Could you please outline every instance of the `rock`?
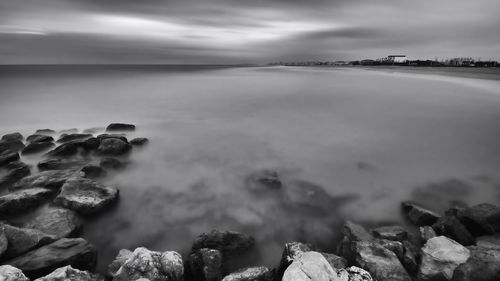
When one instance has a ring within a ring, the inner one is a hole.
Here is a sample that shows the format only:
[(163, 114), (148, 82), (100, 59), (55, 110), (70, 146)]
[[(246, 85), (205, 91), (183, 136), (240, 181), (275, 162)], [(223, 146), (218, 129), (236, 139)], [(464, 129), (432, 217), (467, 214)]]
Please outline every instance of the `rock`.
[(350, 221), (346, 221), (341, 231), (343, 237), (341, 241), (338, 246), (338, 250), (337, 251), (339, 255), (345, 258), (352, 263), (354, 258), (354, 251), (353, 253), (354, 242), (361, 241), (373, 241), (373, 236), (363, 227)]
[(312, 251), (313, 249), (311, 245), (302, 243), (300, 242), (289, 242), (291, 243), (286, 243), (283, 251), (281, 259), (280, 264), (277, 271), (277, 280), (281, 280), (282, 277), (284, 272), (289, 265), (294, 261), (296, 256), (301, 253)]
[(13, 133), (7, 134), (2, 136), (1, 140), (6, 141), (21, 141), (25, 138), (18, 132)]
[(73, 134), (78, 133), (79, 130), (76, 128), (69, 128), (71, 129), (67, 129), (59, 131), (60, 134)]
[(222, 281), (273, 281), (273, 272), (269, 268), (262, 266), (259, 267), (252, 267), (239, 270), (228, 275), (223, 278)]
[(97, 150), (97, 152), (101, 155), (120, 155), (124, 154), (130, 150), (131, 149), (131, 145), (119, 139), (113, 138), (109, 138), (107, 139), (103, 139), (100, 144)]
[(277, 190), (282, 187), (282, 183), (278, 176), (278, 172), (271, 170), (264, 170), (253, 173), (246, 180), (246, 184), (249, 190), (256, 191)]
[(72, 170), (52, 170), (50, 171), (45, 171), (34, 175), (28, 176), (22, 179), (13, 185), (10, 189), (12, 190), (25, 189), (39, 187), (51, 189), (55, 190), (59, 190), (64, 183), (65, 183), (67, 179), (75, 175), (76, 172)]
[(107, 169), (118, 169), (124, 167), (124, 164), (120, 161), (114, 158), (103, 158), (100, 162), (100, 166)]
[(141, 247), (134, 250), (134, 252), (126, 251), (121, 251), (117, 258), (109, 267), (109, 271), (112, 276), (114, 281), (128, 281), (137, 280), (141, 278), (146, 278), (152, 281), (179, 281), (183, 280), (184, 269), (181, 255), (176, 252), (171, 251), (160, 253), (162, 252), (151, 251), (145, 248)]
[(21, 154), (24, 155), (38, 153), (48, 150), (54, 147), (55, 145), (54, 143), (50, 142), (36, 142), (28, 144), (22, 151)]
[(51, 243), (57, 240), (56, 236), (44, 233), (36, 229), (22, 228), (15, 227), (7, 224), (3, 224), (3, 229), (8, 242), (8, 246), (4, 256), (6, 258), (12, 258), (18, 256), (38, 247)]
[(312, 251), (311, 251), (298, 254), (290, 265), (285, 271), (283, 275), (282, 281), (325, 281), (338, 280), (338, 276), (336, 271), (320, 253)]
[(69, 265), (57, 269), (48, 275), (37, 279), (34, 281), (102, 281), (106, 280), (103, 277), (96, 274), (93, 274), (87, 271), (82, 271), (74, 268)]
[(197, 250), (189, 255), (188, 263), (189, 267), (189, 276), (192, 278), (189, 280), (206, 281), (220, 281), (222, 278), (222, 255), (220, 251), (213, 249), (204, 248)]
[(18, 214), (29, 209), (37, 206), (52, 195), (54, 191), (49, 189), (43, 188), (32, 188), (30, 189), (24, 189), (10, 193), (6, 195), (0, 197), (0, 217), (11, 216), (9, 215)]
[(436, 237), (437, 235), (434, 230), (431, 226), (422, 226), (424, 227), (419, 227), (420, 238), (422, 243), (426, 243), (429, 239)]
[(372, 230), (373, 235), (378, 238), (396, 241), (402, 241), (406, 239), (407, 239), (408, 234), (406, 230), (403, 227), (399, 226), (384, 226)]
[(420, 249), (410, 242), (406, 240), (402, 242), (403, 244), (404, 253), (403, 257), (400, 260), (403, 265), (408, 272), (413, 275), (417, 272), (418, 268), (419, 252)]
[(440, 217), (440, 215), (432, 211), (426, 209), (412, 202), (405, 201), (407, 202), (402, 202), (402, 208), (404, 212), (407, 216), (411, 222), (418, 226), (433, 225)]
[(384, 239), (376, 239), (372, 241), (374, 242), (373, 243), (377, 244), (391, 251), (396, 254), (397, 258), (401, 260), (403, 259), (404, 249), (403, 244), (402, 242)]
[(29, 281), (29, 279), (25, 276), (21, 270), (10, 265), (1, 265), (0, 268), (0, 280), (5, 281)]
[(81, 170), (81, 172), (83, 172), (85, 177), (90, 178), (97, 178), (102, 177), (106, 175), (106, 171), (101, 167), (96, 165), (85, 165)]
[(94, 150), (98, 148), (100, 143), (100, 140), (94, 137), (92, 137), (85, 140), (83, 146), (88, 150)]
[(35, 134), (48, 135), (52, 135), (56, 133), (54, 130), (48, 129), (40, 129), (36, 130)]
[(107, 126), (106, 131), (134, 131), (136, 127), (134, 127), (136, 126), (131, 124), (117, 123), (111, 123), (111, 124)]
[(61, 188), (61, 191), (54, 200), (55, 205), (56, 204), (86, 215), (100, 212), (118, 199), (118, 192), (117, 188), (104, 186), (90, 179), (78, 177), (73, 177), (68, 179)]
[(323, 256), (334, 269), (336, 269), (345, 268), (347, 265), (347, 261), (345, 258), (335, 255), (335, 254), (320, 252)]
[(82, 150), (86, 150), (86, 145), (85, 141), (80, 140), (76, 140), (74, 141), (70, 141), (62, 144), (47, 153), (48, 156), (55, 157), (66, 157), (71, 156), (76, 154), (80, 151)]
[(88, 270), (92, 271), (95, 269), (97, 257), (97, 251), (95, 247), (84, 239), (80, 238), (68, 239), (64, 238), (26, 253), (23, 255), (7, 261), (6, 263), (21, 269), (29, 278), (35, 278), (43, 276), (62, 266), (68, 265), (81, 270)]
[(131, 146), (132, 145), (137, 146), (142, 146), (148, 143), (149, 141), (149, 139), (145, 138), (135, 138), (130, 141)]
[(0, 180), (0, 187), (10, 186), (21, 179), (29, 175), (30, 175), (31, 171), (30, 172), (30, 167), (24, 163), (20, 162), (12, 162), (5, 166), (9, 169), (9, 170), (7, 174)]
[(0, 228), (0, 257), (3, 257), (6, 251), (7, 251), (8, 245), (8, 241), (3, 228)]
[(48, 158), (50, 159), (45, 159), (41, 161), (37, 164), (37, 166), (40, 171), (55, 170), (67, 170), (65, 169), (71, 170), (75, 170), (86, 165), (88, 161), (79, 159), (66, 159), (52, 158)]
[(85, 140), (92, 137), (92, 134), (83, 134), (74, 133), (70, 134), (62, 134), (58, 140), (56, 141), (59, 143), (63, 143), (71, 141), (80, 140)]
[(0, 155), (0, 167), (3, 166), (4, 166), (12, 162), (19, 161), (20, 159), (19, 154), (16, 152), (12, 152), (14, 153), (11, 153)]
[(496, 249), (500, 250), (500, 234), (496, 234), (494, 235), (490, 235), (477, 237), (476, 240), (476, 245), (480, 247), (487, 248)]
[(99, 141), (100, 142), (105, 139), (111, 139), (109, 138), (115, 139), (119, 139), (126, 143), (129, 143), (128, 140), (125, 135), (121, 134), (101, 134), (97, 136), (97, 138)]
[(225, 256), (236, 255), (246, 251), (250, 249), (254, 246), (255, 242), (254, 238), (250, 236), (240, 233), (232, 231), (225, 231), (213, 230), (207, 233), (204, 233), (197, 237), (194, 242), (192, 248), (193, 251), (204, 248), (216, 249), (220, 251)]
[(494, 205), (486, 203), (483, 203), (466, 209), (460, 219), (466, 227), (474, 236), (478, 236), (486, 234), (493, 234), (500, 231), (500, 208)]
[(24, 143), (22, 141), (18, 140), (1, 140), (0, 143), (0, 155), (1, 155), (18, 152), (19, 151), (25, 147)]
[(43, 210), (38, 216), (23, 224), (23, 228), (31, 228), (36, 229), (43, 232), (47, 234), (53, 235), (57, 238), (73, 237), (75, 235), (80, 231), (83, 225), (82, 219), (74, 212), (67, 209), (54, 207), (50, 207)]
[(466, 262), (470, 255), (470, 251), (468, 249), (454, 241), (444, 236), (440, 236), (429, 239), (422, 249), (422, 260), (418, 272), (418, 280), (426, 281), (427, 280), (451, 280), (454, 270), (461, 264)]
[(321, 215), (325, 215), (332, 211), (335, 204), (333, 199), (324, 189), (324, 188), (316, 184), (307, 181), (299, 180), (289, 181), (284, 191), (285, 195), (284, 196), (285, 202), (293, 207), (306, 208)]
[(27, 142), (31, 143), (48, 142), (52, 142), (54, 141), (53, 137), (47, 135), (41, 134), (35, 134), (27, 137)]
[(456, 241), (462, 245), (467, 246), (475, 244), (475, 240), (474, 238), (467, 229), (456, 217), (452, 216), (444, 216), (439, 218), (437, 222), (431, 226), (438, 235), (443, 235), (448, 237)]
[(478, 281), (493, 281), (500, 280), (500, 250), (473, 246), (468, 248), (471, 252), (470, 258), (464, 263), (460, 265), (454, 270), (453, 277), (452, 281), (467, 281), (471, 280)]
[(361, 268), (354, 266), (349, 267), (344, 269), (340, 269), (338, 272), (339, 277), (339, 281), (373, 281), (372, 277), (371, 276), (368, 272)]

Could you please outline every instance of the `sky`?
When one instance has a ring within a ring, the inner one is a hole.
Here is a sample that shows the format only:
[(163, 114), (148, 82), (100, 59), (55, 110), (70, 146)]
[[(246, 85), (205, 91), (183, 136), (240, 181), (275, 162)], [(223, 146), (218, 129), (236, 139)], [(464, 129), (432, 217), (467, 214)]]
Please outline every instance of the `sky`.
[(469, 57), (500, 60), (500, 1), (495, 0), (141, 0), (0, 0), (0, 64), (77, 63), (147, 63), (202, 64), (263, 63), (280, 61), (335, 60), (349, 60), (384, 57), (391, 54), (403, 54), (411, 58), (433, 58)]

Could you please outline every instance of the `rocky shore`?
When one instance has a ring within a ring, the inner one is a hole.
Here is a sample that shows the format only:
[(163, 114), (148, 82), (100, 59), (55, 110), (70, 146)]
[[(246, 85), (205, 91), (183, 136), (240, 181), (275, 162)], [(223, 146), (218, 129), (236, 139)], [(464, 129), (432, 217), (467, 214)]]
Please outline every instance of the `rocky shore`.
[[(51, 280), (180, 281), (323, 281), (416, 280), (423, 281), (446, 280), (458, 281), (471, 280), (500, 280), (500, 207), (489, 204), (451, 207), (443, 215), (411, 201), (401, 202), (401, 210), (414, 227), (404, 227), (400, 225), (383, 225), (370, 229), (351, 221), (346, 221), (341, 229), (335, 230), (342, 234), (336, 253), (327, 253), (310, 244), (294, 241), (285, 244), (280, 263), (274, 268), (252, 265), (233, 271), (228, 266), (231, 260), (252, 250), (257, 244), (254, 238), (246, 234), (227, 230), (213, 230), (201, 234), (194, 239), (190, 253), (184, 256), (174, 251), (161, 252), (143, 247), (119, 250), (105, 275), (95, 273), (98, 248), (78, 236), (87, 219), (104, 212), (119, 199), (118, 187), (103, 185), (99, 180), (108, 173), (119, 173), (127, 164), (129, 155), (137, 147), (147, 145), (148, 138), (128, 139), (126, 133), (135, 130), (135, 125), (115, 123), (109, 125), (104, 134), (96, 135), (91, 131), (80, 132), (73, 130), (58, 132), (42, 128), (26, 138), (19, 133), (4, 135), (0, 141), (0, 169), (4, 175), (0, 179), (0, 186), (3, 191), (0, 197), (0, 281), (29, 280), (47, 281)], [(248, 186), (256, 192), (263, 189), (273, 190), (283, 188), (278, 173), (265, 170), (247, 177)], [(43, 159), (34, 167), (22, 162), (20, 155), (43, 154)], [(36, 215), (21, 220), (17, 219), (36, 209)], [(320, 204), (321, 198), (315, 198)]]

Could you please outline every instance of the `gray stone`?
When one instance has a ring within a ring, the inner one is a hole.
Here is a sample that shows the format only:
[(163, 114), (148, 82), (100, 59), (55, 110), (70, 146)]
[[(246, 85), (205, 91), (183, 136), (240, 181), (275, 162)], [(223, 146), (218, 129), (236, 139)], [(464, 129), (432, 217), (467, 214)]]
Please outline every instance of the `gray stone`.
[(13, 133), (7, 134), (2, 136), (1, 140), (6, 141), (22, 141), (24, 139), (23, 135), (18, 132)]
[(486, 234), (493, 234), (500, 231), (500, 207), (486, 203), (476, 205), (466, 209), (460, 219), (462, 222), (473, 235), (478, 236)]
[(14, 153), (19, 151), (25, 147), (24, 143), (20, 140), (0, 140), (0, 155), (6, 155), (4, 154)]
[(452, 216), (444, 216), (440, 217), (436, 223), (432, 225), (432, 227), (438, 235), (443, 235), (448, 237), (456, 241), (462, 245), (467, 246), (475, 244), (475, 239), (467, 229), (456, 217)]
[(419, 226), (431, 225), (435, 223), (441, 216), (434, 212), (424, 208), (415, 203), (406, 201), (407, 202), (402, 202), (402, 208), (404, 212), (410, 221), (416, 225)]
[(500, 250), (500, 234), (494, 234), (496, 235), (491, 235), (481, 236), (476, 238), (476, 245), (481, 247), (486, 248), (496, 249)]
[(149, 141), (149, 139), (145, 138), (135, 138), (130, 141), (131, 146), (132, 145), (137, 146), (142, 146), (148, 143)]
[(24, 155), (33, 154), (43, 152), (48, 150), (54, 147), (55, 145), (54, 143), (50, 142), (34, 142), (29, 144), (22, 150), (21, 154)]
[(372, 230), (373, 235), (378, 238), (402, 242), (403, 240), (407, 239), (408, 233), (403, 227), (395, 225), (397, 226), (385, 226), (376, 228)]
[(240, 254), (248, 250), (254, 246), (255, 242), (254, 238), (250, 236), (238, 232), (230, 231), (226, 231), (212, 230), (212, 231), (199, 235), (195, 240), (191, 249), (195, 251), (202, 248), (218, 249), (225, 257), (229, 255), (235, 255)]
[(22, 228), (15, 227), (7, 224), (4, 224), (2, 227), (8, 242), (8, 246), (4, 256), (6, 258), (12, 258), (18, 256), (38, 247), (51, 243), (57, 240), (56, 236), (45, 233), (36, 229)]
[(57, 170), (76, 170), (82, 167), (88, 163), (88, 160), (80, 159), (68, 159), (52, 158), (48, 158), (50, 159), (45, 159), (41, 161), (37, 164), (37, 166), (40, 171)]
[(413, 275), (417, 272), (418, 268), (419, 253), (420, 249), (415, 246), (414, 244), (409, 241), (405, 240), (403, 243), (404, 253), (403, 257), (401, 261), (403, 265), (408, 272)]
[(110, 138), (102, 140), (98, 148), (97, 147), (97, 152), (101, 155), (112, 155), (110, 156), (122, 155), (126, 153), (131, 149), (131, 145), (119, 139), (113, 138)]
[(48, 135), (52, 135), (56, 133), (54, 130), (50, 129), (40, 129), (36, 130), (35, 134)]
[(470, 258), (455, 269), (453, 275), (453, 281), (467, 281), (471, 280), (478, 281), (493, 281), (500, 280), (500, 250), (496, 249), (472, 246), (467, 248), (472, 252)]
[(81, 170), (81, 172), (83, 172), (85, 177), (90, 178), (97, 178), (102, 177), (106, 175), (106, 171), (100, 166), (94, 165), (85, 165)]
[(57, 269), (48, 275), (37, 279), (34, 281), (102, 281), (106, 280), (102, 276), (88, 272), (89, 271), (82, 271), (74, 268), (69, 265)]
[(111, 124), (107, 126), (106, 131), (134, 131), (136, 127), (134, 126), (136, 125), (121, 123), (111, 123)]
[(24, 189), (12, 192), (6, 195), (0, 197), (0, 216), (7, 216), (20, 213), (28, 209), (35, 207), (39, 205), (54, 193), (54, 191), (49, 189), (43, 188), (31, 188), (29, 189)]
[(222, 255), (220, 251), (213, 249), (203, 248), (198, 250), (197, 250), (189, 255), (188, 263), (189, 265), (189, 275), (191, 280), (204, 281), (220, 281), (222, 278)]
[(20, 162), (12, 162), (5, 166), (8, 170), (7, 174), (3, 176), (1, 180), (0, 181), (0, 187), (3, 187), (10, 186), (21, 179), (29, 175), (30, 175), (31, 171), (29, 166), (24, 163)]
[(109, 138), (115, 139), (119, 139), (126, 143), (129, 143), (128, 140), (124, 134), (101, 134), (97, 136), (99, 143), (103, 141), (101, 140), (107, 139), (111, 139)]
[(423, 227), (419, 227), (420, 238), (422, 243), (426, 243), (429, 239), (436, 237), (437, 235), (434, 230), (431, 226), (421, 226)]
[(92, 134), (83, 134), (73, 133), (71, 134), (62, 134), (58, 140), (56, 141), (59, 143), (64, 143), (77, 140), (85, 140), (92, 137)]
[(36, 229), (48, 234), (53, 235), (57, 238), (72, 237), (78, 233), (81, 229), (83, 225), (82, 219), (74, 212), (70, 210), (62, 208), (51, 207), (43, 210), (38, 216), (23, 224), (23, 228), (31, 228)]
[(286, 243), (283, 251), (280, 263), (280, 265), (277, 271), (277, 279), (281, 280), (281, 276), (282, 277), (284, 272), (288, 266), (292, 263), (297, 255), (301, 253), (308, 252), (313, 250), (313, 247), (311, 245), (302, 243), (300, 242), (289, 242), (291, 243)]
[(41, 134), (35, 134), (27, 137), (27, 142), (32, 143), (48, 142), (52, 142), (54, 141), (53, 137), (47, 135)]
[(0, 268), (0, 280), (5, 281), (29, 281), (29, 279), (25, 276), (21, 270), (10, 265), (1, 265)]
[(75, 175), (77, 171), (71, 170), (51, 170), (49, 171), (45, 171), (34, 175), (28, 176), (22, 179), (13, 185), (10, 189), (13, 190), (32, 188), (39, 187), (56, 190), (59, 190), (66, 181), (69, 178)]
[(252, 267), (239, 270), (228, 275), (223, 278), (222, 281), (273, 281), (273, 272), (269, 268), (262, 266), (259, 267)]
[(13, 153), (9, 153), (1, 155), (0, 156), (0, 167), (3, 166), (4, 166), (12, 162), (19, 161), (20, 159), (19, 154), (16, 152), (11, 152)]
[(114, 158), (103, 158), (100, 162), (100, 166), (107, 169), (119, 169), (124, 167), (125, 165), (125, 164), (118, 160)]

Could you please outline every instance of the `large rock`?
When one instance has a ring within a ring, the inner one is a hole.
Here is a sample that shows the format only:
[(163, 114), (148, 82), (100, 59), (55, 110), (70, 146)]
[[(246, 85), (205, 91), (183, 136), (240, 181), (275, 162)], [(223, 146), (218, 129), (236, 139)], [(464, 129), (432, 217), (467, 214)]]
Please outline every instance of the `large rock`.
[(79, 171), (83, 172), (85, 177), (90, 178), (97, 178), (102, 177), (106, 175), (106, 171), (100, 166), (94, 165), (86, 165)]
[(141, 247), (134, 250), (134, 252), (126, 251), (120, 251), (118, 256), (109, 267), (109, 272), (112, 276), (114, 281), (130, 281), (137, 280), (141, 278), (145, 278), (151, 281), (179, 281), (183, 280), (184, 269), (181, 255), (172, 251), (162, 252), (151, 251), (145, 248)]
[(85, 141), (81, 140), (76, 140), (72, 141), (69, 141), (62, 144), (47, 153), (48, 156), (55, 157), (65, 157), (72, 156), (80, 152), (80, 151), (84, 151), (88, 149), (87, 147), (87, 143)]
[(470, 255), (470, 251), (466, 248), (458, 243), (444, 236), (439, 236), (434, 238), (429, 239), (422, 249), (422, 258), (418, 273), (418, 279), (422, 281), (433, 280), (431, 281), (447, 280), (451, 280), (454, 270), (461, 264), (466, 262)]
[(1, 140), (6, 141), (22, 141), (24, 139), (23, 135), (18, 132), (13, 133), (7, 134), (2, 136)]
[(483, 203), (466, 209), (460, 219), (462, 222), (473, 235), (477, 236), (487, 234), (492, 234), (500, 231), (500, 207), (487, 203)]
[(428, 240), (437, 236), (437, 235), (434, 230), (431, 226), (421, 226), (423, 227), (419, 227), (419, 231), (420, 237), (421, 242), (425, 244)]
[(49, 189), (43, 188), (32, 188), (28, 189), (24, 189), (16, 191), (0, 197), (0, 216), (7, 216), (20, 213), (26, 210), (34, 207), (39, 205), (54, 193), (54, 191)]
[(43, 276), (62, 266), (70, 265), (74, 268), (93, 271), (95, 269), (97, 257), (97, 251), (94, 246), (82, 238), (68, 239), (64, 238), (26, 253), (23, 255), (5, 262), (20, 269), (30, 278), (35, 278)]
[(222, 255), (219, 250), (204, 248), (196, 250), (189, 255), (188, 263), (189, 267), (189, 275), (191, 280), (204, 281), (220, 281), (222, 278)]
[(74, 212), (68, 209), (51, 207), (43, 210), (38, 216), (23, 224), (23, 227), (36, 229), (48, 234), (53, 235), (58, 238), (68, 237), (72, 237), (78, 233), (81, 229), (83, 225), (82, 219)]
[(273, 281), (273, 271), (266, 267), (261, 266), (259, 267), (252, 267), (239, 270), (228, 275), (223, 278), (222, 281)]
[(52, 148), (56, 145), (55, 144), (51, 142), (36, 142), (28, 144), (22, 151), (21, 154), (25, 155), (38, 153), (43, 152)]
[(24, 148), (25, 147), (24, 143), (20, 140), (0, 140), (0, 155), (12, 153), (17, 152)]
[(134, 126), (136, 125), (121, 123), (111, 123), (111, 124), (107, 126), (106, 131), (134, 131), (136, 127)]
[(54, 130), (50, 129), (40, 129), (36, 130), (35, 134), (48, 135), (52, 135), (56, 133)]
[(402, 202), (402, 208), (404, 212), (408, 218), (411, 222), (418, 226), (432, 225), (442, 216), (430, 210), (424, 208), (413, 202), (405, 201), (407, 202)]
[(346, 221), (341, 231), (343, 237), (338, 246), (337, 252), (341, 256), (345, 258), (352, 263), (354, 259), (354, 254), (353, 250), (355, 242), (362, 241), (371, 241), (375, 238), (363, 227), (350, 221)]
[(216, 249), (220, 251), (224, 256), (229, 255), (241, 254), (241, 253), (246, 251), (253, 247), (255, 243), (255, 241), (253, 237), (238, 232), (230, 231), (225, 231), (213, 230), (209, 232), (199, 235), (195, 240), (192, 247), (193, 251), (204, 248)]
[(462, 245), (467, 246), (475, 244), (475, 239), (467, 229), (456, 217), (452, 216), (444, 216), (439, 218), (437, 222), (431, 226), (433, 227), (437, 235), (443, 235), (448, 237), (456, 241)]
[(473, 246), (468, 248), (471, 252), (470, 258), (464, 263), (460, 265), (454, 270), (452, 281), (467, 281), (471, 280), (478, 281), (493, 281), (500, 280), (500, 250)]
[(54, 141), (53, 137), (47, 135), (41, 134), (35, 134), (27, 137), (27, 142), (32, 143), (53, 142)]
[(74, 268), (69, 265), (57, 269), (48, 275), (37, 279), (34, 281), (103, 281), (105, 280), (102, 276), (88, 272), (89, 271), (82, 271)]
[(299, 254), (306, 252), (312, 251), (313, 249), (312, 245), (302, 243), (300, 242), (289, 242), (291, 243), (286, 243), (283, 251), (279, 267), (277, 271), (277, 275), (279, 280), (281, 280), (281, 276), (282, 278), (284, 272), (288, 267), (295, 259)]
[(68, 159), (52, 158), (48, 158), (50, 159), (45, 159), (40, 161), (37, 165), (37, 166), (40, 171), (57, 170), (76, 170), (84, 166), (88, 163), (88, 160), (78, 159)]
[(9, 153), (1, 155), (0, 156), (0, 167), (3, 166), (4, 166), (12, 162), (19, 161), (20, 159), (19, 154), (16, 152), (11, 152), (13, 153)]
[(45, 233), (36, 229), (22, 228), (15, 227), (7, 224), (3, 224), (2, 227), (6, 238), (8, 242), (8, 246), (6, 251), (4, 255), (5, 258), (12, 258), (18, 256), (31, 250), (39, 247), (53, 242), (57, 240), (56, 236)]
[(1, 180), (0, 181), (0, 187), (10, 186), (21, 179), (27, 176), (31, 173), (30, 167), (26, 164), (22, 162), (12, 162), (5, 166), (8, 170), (7, 174), (3, 176)]
[(10, 265), (1, 265), (0, 268), (0, 280), (5, 281), (29, 281), (29, 279), (25, 276), (21, 270)]
[(136, 146), (142, 146), (148, 143), (150, 139), (146, 138), (140, 137), (142, 138), (135, 138), (130, 141), (130, 144)]
[(39, 187), (56, 190), (59, 190), (66, 181), (68, 179), (75, 175), (76, 172), (73, 170), (53, 170), (49, 171), (46, 171), (33, 175), (24, 178), (13, 185), (10, 189), (13, 190), (32, 188)]
[(111, 156), (124, 154), (130, 150), (131, 149), (131, 145), (119, 139), (115, 138), (108, 138), (102, 140), (98, 148), (97, 147), (97, 152), (101, 155), (111, 155)]
[(373, 235), (378, 238), (396, 241), (402, 241), (406, 239), (407, 239), (408, 234), (406, 230), (403, 227), (399, 226), (382, 226), (384, 227), (379, 227), (372, 230)]
[(59, 143), (64, 143), (77, 140), (85, 140), (92, 137), (92, 134), (83, 134), (73, 133), (71, 134), (62, 134), (58, 140), (56, 141)]
[(99, 143), (103, 141), (101, 140), (113, 138), (115, 139), (119, 139), (126, 143), (129, 143), (128, 140), (125, 135), (121, 134), (101, 134), (97, 136)]
[(59, 205), (78, 212), (82, 214), (92, 214), (103, 210), (118, 199), (118, 190), (113, 187), (104, 186), (88, 178), (72, 177), (65, 182), (61, 189), (61, 191), (54, 200), (55, 204)]

